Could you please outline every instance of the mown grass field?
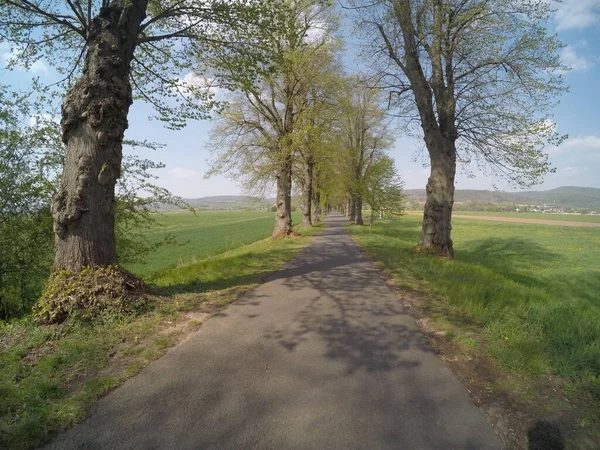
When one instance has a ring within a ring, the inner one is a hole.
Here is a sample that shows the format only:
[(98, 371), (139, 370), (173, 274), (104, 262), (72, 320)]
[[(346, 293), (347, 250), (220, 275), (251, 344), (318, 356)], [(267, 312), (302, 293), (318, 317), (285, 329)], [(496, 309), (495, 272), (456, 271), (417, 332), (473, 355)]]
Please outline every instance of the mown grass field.
[[(274, 213), (267, 211), (199, 211), (194, 214), (187, 212), (166, 213), (156, 216), (157, 225), (146, 233), (148, 241), (152, 243), (161, 241), (170, 235), (176, 238), (178, 245), (168, 245), (160, 247), (157, 251), (144, 255), (144, 263), (127, 264), (126, 268), (136, 274), (145, 278), (157, 272), (184, 265), (216, 255), (265, 238), (272, 234), (274, 221)], [(293, 218), (295, 223), (300, 220), (299, 213), (294, 213)]]
[(453, 213), (457, 215), (482, 216), (505, 217), (513, 218), (532, 219), (546, 220), (563, 221), (566, 221), (600, 223), (600, 215), (565, 214), (544, 213), (528, 212), (492, 212), (470, 211), (463, 211), (457, 210)]
[[(181, 241), (183, 237), (191, 242), (187, 245), (175, 247), (164, 246), (148, 258), (150, 263), (135, 272), (144, 274), (150, 286), (149, 306), (133, 316), (110, 315), (96, 319), (93, 323), (70, 322), (57, 326), (37, 326), (29, 317), (7, 324), (0, 321), (0, 449), (35, 449), (60, 430), (70, 427), (84, 418), (87, 410), (102, 395), (121, 384), (200, 326), (206, 316), (223, 308), (260, 282), (265, 275), (276, 270), (310, 242), (311, 236), (319, 233), (319, 228), (300, 230), (300, 237), (275, 241), (263, 238), (271, 233), (273, 225), (273, 213), (237, 212), (203, 212), (195, 216), (184, 214), (169, 214), (161, 219), (166, 226), (157, 228), (154, 237), (168, 231)], [(236, 239), (226, 236), (230, 231), (237, 233)]]
[(452, 232), (456, 255), (453, 262), (411, 252), (419, 239), (421, 220), (420, 216), (408, 215), (395, 222), (376, 222), (372, 233), (365, 227), (349, 227), (349, 231), (373, 258), (383, 263), (389, 274), (401, 288), (417, 289), (443, 301), (449, 311), (440, 320), (449, 321), (459, 328), (473, 327), (484, 339), (487, 350), (505, 368), (516, 373), (532, 376), (557, 375), (564, 381), (563, 387), (573, 395), (584, 396), (598, 407), (583, 423), (597, 422), (593, 415), (600, 413), (600, 231), (596, 228), (581, 228), (454, 219)]

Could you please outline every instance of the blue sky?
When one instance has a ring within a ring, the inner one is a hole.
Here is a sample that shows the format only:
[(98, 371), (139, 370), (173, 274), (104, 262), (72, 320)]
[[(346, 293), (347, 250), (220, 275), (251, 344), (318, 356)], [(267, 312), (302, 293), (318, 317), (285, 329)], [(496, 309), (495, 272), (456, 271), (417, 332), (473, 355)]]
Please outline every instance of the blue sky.
[[(550, 26), (567, 46), (562, 51), (563, 62), (573, 69), (565, 75), (565, 81), (570, 87), (570, 92), (562, 96), (560, 105), (555, 109), (553, 118), (560, 133), (570, 136), (559, 148), (547, 148), (551, 161), (557, 170), (555, 174), (548, 174), (541, 185), (535, 186), (534, 190), (544, 190), (566, 185), (600, 187), (600, 88), (600, 0), (565, 0), (559, 6)], [(164, 148), (156, 152), (143, 151), (141, 155), (166, 164), (166, 168), (156, 172), (159, 177), (159, 184), (171, 190), (174, 194), (189, 198), (217, 195), (232, 195), (241, 193), (240, 188), (232, 181), (223, 177), (204, 178), (210, 155), (206, 147), (211, 125), (210, 121), (192, 122), (182, 131), (171, 131), (164, 129), (160, 123), (147, 119), (153, 113), (150, 107), (137, 101), (131, 108), (129, 118), (130, 127), (125, 137), (132, 139), (146, 139), (164, 144)], [(399, 136), (395, 147), (391, 152), (407, 188), (424, 188), (429, 173), (428, 169), (418, 157), (421, 141)], [(40, 76), (41, 80), (51, 82), (56, 76), (51, 68), (41, 61), (26, 71), (18, 69), (12, 72), (0, 70), (0, 83), (13, 85), (16, 89), (26, 89), (30, 75)], [(456, 184), (458, 189), (511, 189), (500, 180), (493, 180), (475, 170), (475, 179), (458, 172)], [(0, 45), (0, 68), (10, 56), (8, 48)], [(350, 48), (349, 55), (355, 54)]]

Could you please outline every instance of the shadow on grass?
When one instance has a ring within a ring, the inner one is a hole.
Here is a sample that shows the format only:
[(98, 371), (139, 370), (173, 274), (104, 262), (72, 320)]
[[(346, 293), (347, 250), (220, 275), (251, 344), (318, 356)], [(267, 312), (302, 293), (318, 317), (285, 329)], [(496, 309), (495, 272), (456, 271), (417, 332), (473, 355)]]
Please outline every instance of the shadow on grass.
[(468, 250), (461, 249), (457, 253), (457, 261), (482, 266), (492, 270), (496, 273), (519, 283), (534, 287), (543, 287), (547, 286), (538, 278), (528, 274), (552, 267), (552, 262), (561, 256), (532, 241), (525, 239), (490, 238), (469, 243)]
[(249, 285), (262, 281), (282, 264), (289, 259), (297, 252), (297, 248), (279, 248), (261, 252), (249, 252), (225, 257), (221, 256), (204, 260), (199, 262), (169, 270), (155, 275), (148, 283), (152, 293), (163, 296), (171, 296), (184, 293), (203, 293), (214, 290), (218, 290)]
[[(457, 260), (468, 264), (479, 265), (522, 285), (546, 290), (553, 296), (562, 296), (567, 300), (574, 298), (584, 299), (596, 307), (600, 306), (600, 276), (592, 271), (572, 272), (567, 273), (556, 271), (554, 264), (562, 259), (562, 255), (552, 251), (547, 248), (527, 239), (488, 238), (484, 240), (470, 242), (468, 250), (457, 252)], [(541, 275), (546, 271), (552, 273), (551, 277)]]

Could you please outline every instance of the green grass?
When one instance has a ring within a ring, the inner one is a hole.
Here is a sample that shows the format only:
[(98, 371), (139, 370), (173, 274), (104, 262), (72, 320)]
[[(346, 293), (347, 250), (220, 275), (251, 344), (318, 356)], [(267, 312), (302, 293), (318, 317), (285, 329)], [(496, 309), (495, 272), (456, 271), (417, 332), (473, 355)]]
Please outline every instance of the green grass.
[[(146, 233), (149, 241), (153, 243), (162, 241), (169, 235), (175, 236), (178, 244), (161, 246), (158, 250), (144, 256), (144, 262), (126, 265), (127, 269), (136, 274), (145, 278), (156, 272), (186, 264), (228, 251), (270, 236), (273, 230), (274, 220), (274, 213), (266, 211), (200, 211), (195, 214), (188, 212), (166, 213), (157, 217), (157, 226)], [(300, 220), (299, 213), (293, 213), (294, 224)]]
[(443, 301), (447, 308), (445, 320), (449, 320), (462, 327), (473, 327), (481, 331), (491, 355), (509, 370), (530, 375), (557, 374), (600, 407), (600, 234), (596, 228), (583, 228), (475, 221), (464, 219), (453, 219), (453, 237), (456, 254), (452, 261), (410, 252), (418, 241), (420, 230), (420, 216), (405, 216), (400, 221), (377, 223), (372, 233), (365, 227), (349, 227), (350, 231), (370, 255), (381, 261), (401, 287), (422, 290)]
[[(0, 324), (0, 448), (21, 449), (35, 448), (51, 438), (57, 431), (70, 427), (84, 418), (87, 410), (99, 397), (137, 373), (178, 341), (179, 334), (161, 334), (179, 320), (184, 320), (186, 314), (196, 312), (211, 312), (222, 308), (253, 287), (267, 274), (276, 270), (310, 242), (310, 236), (319, 233), (319, 227), (301, 231), (301, 237), (274, 241), (265, 239), (183, 266), (158, 271), (148, 279), (154, 294), (149, 309), (135, 317), (108, 316), (91, 324), (75, 323), (47, 327), (37, 326), (29, 318), (8, 324)], [(167, 220), (175, 234), (182, 229), (199, 238), (198, 230), (190, 216), (175, 219), (168, 216)], [(230, 217), (246, 217), (251, 224), (258, 220), (252, 213), (240, 216), (233, 213)], [(189, 332), (198, 329), (198, 320), (189, 320)], [(225, 217), (222, 213), (214, 213), (215, 222)], [(227, 221), (221, 221), (221, 229), (228, 229)], [(272, 212), (269, 221), (272, 228)]]
[(512, 218), (538, 219), (543, 220), (571, 221), (580, 222), (600, 223), (600, 215), (565, 214), (544, 213), (528, 212), (491, 212), (469, 211), (463, 211), (455, 210), (454, 214), (459, 215), (482, 216), (507, 217)]

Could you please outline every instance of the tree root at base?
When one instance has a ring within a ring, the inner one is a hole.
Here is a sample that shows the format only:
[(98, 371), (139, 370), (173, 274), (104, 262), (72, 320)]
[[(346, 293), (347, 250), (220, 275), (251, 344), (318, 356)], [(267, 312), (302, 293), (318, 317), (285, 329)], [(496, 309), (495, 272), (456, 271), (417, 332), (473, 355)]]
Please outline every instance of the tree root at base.
[(106, 314), (133, 314), (147, 304), (145, 285), (140, 279), (116, 266), (105, 266), (107, 267), (86, 268), (77, 273), (59, 270), (54, 272), (47, 281), (41, 297), (34, 307), (34, 319), (39, 324), (59, 324), (71, 317), (86, 319), (93, 319)]

